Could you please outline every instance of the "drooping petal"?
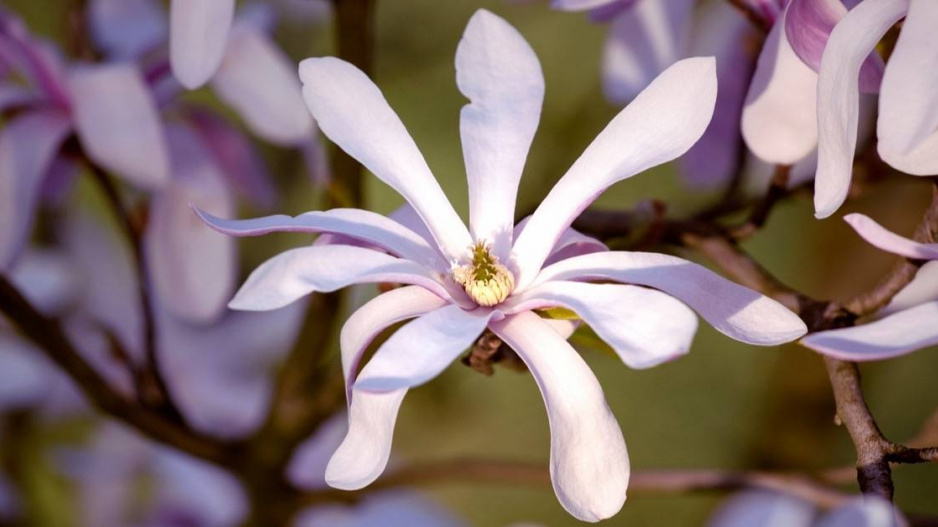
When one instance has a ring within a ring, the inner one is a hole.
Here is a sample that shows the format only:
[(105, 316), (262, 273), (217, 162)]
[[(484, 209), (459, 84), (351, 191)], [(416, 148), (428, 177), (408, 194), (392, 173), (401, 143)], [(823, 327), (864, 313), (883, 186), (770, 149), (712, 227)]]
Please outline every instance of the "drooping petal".
[(603, 52), (602, 67), (603, 88), (607, 99), (616, 104), (624, 104), (639, 94), (654, 78), (686, 54), (690, 36), (691, 16), (695, 2), (691, 0), (672, 0), (667, 2), (639, 0), (619, 12), (613, 19)]
[(605, 341), (611, 346), (628, 366), (637, 369), (652, 367), (687, 353), (697, 329), (697, 318), (693, 311), (676, 299), (659, 291), (637, 286), (613, 284), (595, 284), (567, 281), (549, 281), (510, 298), (501, 308), (507, 314), (550, 307), (563, 307), (573, 310)]
[(550, 471), (554, 489), (561, 503), (567, 511), (580, 520), (594, 522), (610, 517), (620, 510), (625, 501), (630, 472), (628, 454), (621, 430), (606, 402), (598, 381), (577, 352), (534, 313), (523, 312), (491, 324), (492, 331), (515, 350), (531, 371), (544, 398), (548, 413), (551, 436), (551, 456)]
[[(418, 386), (434, 378), (471, 345), (479, 336), (493, 317), (493, 311), (489, 309), (464, 310), (459, 306), (451, 304), (426, 313), (398, 330), (377, 350), (373, 358), (365, 365), (354, 384), (356, 390), (375, 392), (386, 392)], [(414, 343), (420, 341), (421, 353), (414, 353)]]
[(938, 175), (938, 97), (935, 87), (938, 82), (938, 45), (934, 37), (934, 31), (938, 24), (938, 2), (913, 0), (909, 4), (909, 10), (895, 48), (890, 58), (883, 80), (877, 133), (879, 139), (878, 150), (883, 160), (901, 171), (916, 175)]
[(72, 99), (75, 126), (80, 140), (89, 157), (116, 175), (142, 187), (150, 189), (161, 186), (169, 180), (170, 164), (166, 140), (155, 101), (136, 65), (126, 63), (100, 66), (79, 66), (70, 71), (68, 84)]
[(0, 270), (9, 269), (15, 259), (20, 253), (30, 234), (43, 179), (52, 164), (53, 159), (70, 130), (68, 117), (53, 111), (28, 113), (7, 122), (0, 133), (0, 225), (4, 225), (0, 233)]
[(680, 61), (669, 68), (613, 119), (554, 187), (535, 212), (527, 226), (515, 242), (512, 252), (514, 262), (519, 274), (516, 278), (517, 287), (523, 287), (532, 281), (560, 236), (579, 213), (610, 185), (652, 167), (671, 160), (687, 151), (703, 133), (712, 118), (717, 88), (714, 58), (693, 58)]
[(926, 260), (938, 260), (938, 243), (921, 243), (898, 235), (888, 230), (867, 216), (857, 213), (844, 216), (844, 220), (852, 226), (857, 233), (872, 245), (886, 251), (908, 258)]
[(91, 36), (96, 46), (104, 52), (109, 58), (118, 60), (135, 59), (165, 41), (168, 31), (167, 18), (159, 3), (151, 0), (92, 0), (88, 6), (88, 16)]
[(616, 251), (590, 254), (564, 260), (544, 269), (531, 287), (554, 280), (609, 280), (653, 287), (677, 298), (689, 306), (719, 331), (734, 339), (757, 345), (776, 345), (794, 340), (807, 332), (806, 326), (797, 316), (776, 301), (726, 279), (698, 264), (666, 254)]
[(749, 149), (762, 160), (770, 163), (791, 165), (807, 156), (817, 146), (818, 136), (817, 111), (817, 89), (818, 75), (796, 55), (788, 41), (784, 26), (789, 9), (782, 14), (782, 19), (773, 26), (761, 51), (746, 99), (741, 122), (743, 137)]
[(820, 132), (818, 140), (818, 168), (815, 180), (815, 209), (817, 218), (829, 217), (845, 201), (849, 188), (857, 139), (859, 115), (859, 96), (858, 81), (861, 65), (883, 35), (907, 10), (909, 0), (869, 0), (862, 2), (845, 16), (832, 31), (823, 54), (818, 79), (817, 90), (818, 128)]
[(303, 83), (303, 95), (310, 110), (324, 134), (383, 181), (395, 189), (412, 205), (434, 236), (437, 243), (448, 260), (458, 259), (465, 255), (472, 241), (468, 231), (452, 207), (400, 119), (390, 108), (380, 91), (365, 74), (352, 65), (339, 59), (328, 57), (308, 59), (300, 63), (300, 76)]
[(802, 339), (802, 344), (821, 353), (843, 360), (854, 361), (869, 361), (882, 360), (900, 356), (938, 343), (938, 301), (928, 303), (895, 313), (879, 320), (858, 326), (820, 332), (809, 335)]
[(173, 181), (155, 196), (151, 204), (148, 224), (144, 242), (153, 283), (158, 297), (173, 314), (193, 322), (206, 323), (217, 319), (221, 314), (233, 290), (237, 273), (237, 255), (234, 240), (213, 231), (190, 211), (191, 203), (227, 216), (234, 213), (234, 202), (218, 168), (195, 133), (191, 129), (176, 125), (168, 130), (173, 164)]
[(447, 291), (430, 270), (415, 263), (369, 249), (339, 245), (323, 245), (290, 250), (273, 257), (257, 268), (248, 278), (229, 305), (231, 309), (254, 311), (277, 309), (313, 292), (331, 292), (355, 283), (367, 283), (384, 282), (419, 285), (444, 298), (448, 298)]
[(779, 493), (760, 490), (752, 490), (739, 493), (724, 501), (707, 522), (707, 527), (750, 527), (761, 526), (768, 527), (772, 526), (785, 527), (813, 527), (816, 511), (812, 504), (795, 497)]
[(235, 0), (172, 0), (170, 11), (170, 57), (173, 73), (182, 85), (190, 89), (195, 89), (206, 83), (218, 69), (225, 53), (234, 13)]
[(833, 510), (816, 523), (814, 527), (907, 527), (907, 523), (901, 513), (891, 503), (876, 495), (863, 495), (865, 496), (852, 499), (848, 503)]
[(468, 180), (471, 230), (474, 240), (491, 242), (494, 255), (503, 260), (507, 259), (511, 245), (515, 205), (518, 187), (529, 149), (538, 125), (544, 94), (544, 79), (539, 62), (534, 52), (518, 31), (504, 20), (481, 8), (472, 17), (459, 44), (456, 56), (457, 82), (461, 93), (471, 101), (460, 113), (460, 133)]
[(272, 143), (288, 146), (297, 145), (308, 139), (314, 131), (313, 121), (305, 107), (294, 63), (263, 31), (246, 22), (236, 24), (231, 33), (225, 57), (212, 79), (212, 85), (219, 97), (237, 111), (252, 132)]

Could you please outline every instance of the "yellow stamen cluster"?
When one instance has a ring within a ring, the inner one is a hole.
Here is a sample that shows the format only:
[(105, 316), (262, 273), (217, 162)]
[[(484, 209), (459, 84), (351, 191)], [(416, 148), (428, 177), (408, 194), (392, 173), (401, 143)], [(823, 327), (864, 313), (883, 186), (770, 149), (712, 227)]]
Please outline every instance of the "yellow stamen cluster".
[(514, 289), (514, 275), (490, 253), (490, 247), (480, 241), (472, 249), (472, 264), (454, 265), (452, 271), (453, 280), (462, 286), (468, 295), (479, 305), (489, 307), (503, 302)]

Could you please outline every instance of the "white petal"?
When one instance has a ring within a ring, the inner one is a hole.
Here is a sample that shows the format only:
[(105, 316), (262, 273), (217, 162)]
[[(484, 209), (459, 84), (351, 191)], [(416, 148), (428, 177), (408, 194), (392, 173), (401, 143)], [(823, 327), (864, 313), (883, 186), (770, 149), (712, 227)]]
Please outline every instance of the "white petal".
[(301, 93), (301, 86), (292, 60), (262, 31), (248, 23), (238, 23), (232, 31), (224, 60), (212, 80), (212, 86), (220, 98), (238, 112), (252, 132), (273, 143), (281, 145), (296, 145), (309, 139), (314, 129), (312, 119), (306, 109)]
[(889, 502), (884, 499), (874, 495), (867, 495), (850, 500), (848, 504), (839, 507), (829, 513), (816, 523), (816, 527), (906, 527), (907, 524), (899, 511)]
[(621, 430), (606, 402), (598, 381), (576, 351), (536, 315), (530, 312), (523, 312), (491, 324), (492, 331), (516, 351), (533, 374), (546, 404), (551, 434), (551, 460), (550, 471), (554, 489), (561, 503), (567, 511), (580, 520), (594, 522), (613, 516), (620, 510), (625, 501), (630, 472), (628, 454)]
[(460, 42), (456, 55), (457, 83), (462, 94), (471, 101), (460, 113), (460, 132), (468, 179), (471, 230), (474, 240), (491, 242), (496, 256), (503, 260), (507, 259), (510, 248), (517, 190), (529, 149), (538, 125), (544, 93), (544, 78), (536, 55), (518, 31), (504, 20), (482, 8), (473, 15)]
[(938, 300), (938, 261), (932, 261), (924, 264), (917, 272), (914, 279), (892, 298), (889, 304), (878, 312), (878, 317), (904, 310), (926, 302)]
[(72, 99), (75, 125), (80, 139), (89, 157), (117, 175), (145, 188), (159, 187), (168, 181), (170, 168), (166, 139), (155, 101), (138, 68), (132, 64), (115, 64), (103, 66), (83, 66), (74, 68), (70, 73), (68, 82)]
[(633, 368), (649, 368), (673, 359), (688, 352), (697, 328), (697, 318), (693, 311), (676, 299), (658, 291), (642, 287), (614, 284), (594, 284), (565, 281), (549, 281), (510, 298), (502, 307), (506, 314), (557, 306), (573, 310), (605, 341), (612, 347), (626, 364)]
[(398, 191), (414, 208), (433, 234), (435, 239), (448, 260), (458, 259), (466, 254), (472, 241), (468, 231), (452, 207), (400, 119), (390, 108), (380, 91), (365, 74), (352, 65), (339, 59), (326, 57), (304, 60), (300, 65), (300, 76), (303, 83), (303, 95), (322, 132), (351, 156), (360, 162), (380, 179)]
[(938, 344), (938, 300), (892, 314), (882, 319), (858, 326), (815, 333), (807, 336), (801, 340), (802, 344), (821, 353), (843, 360), (854, 361), (869, 361), (889, 359)]
[(665, 254), (633, 252), (603, 252), (567, 259), (544, 269), (537, 278), (534, 285), (554, 280), (609, 280), (653, 287), (677, 298), (689, 306), (719, 331), (737, 340), (757, 345), (776, 345), (791, 341), (805, 334), (807, 329), (802, 320), (778, 302), (726, 279), (698, 264)]
[(898, 235), (888, 230), (867, 216), (857, 213), (845, 215), (844, 220), (852, 226), (857, 233), (872, 245), (885, 251), (912, 259), (931, 260), (938, 260), (938, 243), (921, 243)]
[(523, 287), (532, 281), (559, 237), (581, 211), (611, 184), (673, 159), (687, 151), (703, 133), (711, 119), (717, 92), (715, 61), (711, 58), (694, 58), (680, 61), (666, 70), (643, 92), (614, 118), (554, 187), (535, 212), (527, 226), (515, 242), (512, 253), (519, 275), (515, 277), (518, 287)]
[(183, 86), (192, 89), (196, 89), (208, 81), (219, 67), (224, 55), (234, 14), (235, 0), (172, 0), (170, 11), (170, 59), (173, 73)]
[(900, 18), (904, 15), (908, 5), (908, 0), (868, 0), (861, 3), (847, 14), (832, 31), (823, 54), (818, 79), (817, 91), (818, 127), (818, 169), (815, 181), (815, 208), (817, 217), (824, 218), (833, 214), (845, 200), (849, 189), (857, 140), (859, 113), (859, 77), (861, 66), (886, 31)]
[(778, 493), (760, 490), (752, 490), (739, 493), (724, 501), (707, 522), (707, 527), (813, 527), (816, 512), (815, 508), (809, 503), (798, 498)]

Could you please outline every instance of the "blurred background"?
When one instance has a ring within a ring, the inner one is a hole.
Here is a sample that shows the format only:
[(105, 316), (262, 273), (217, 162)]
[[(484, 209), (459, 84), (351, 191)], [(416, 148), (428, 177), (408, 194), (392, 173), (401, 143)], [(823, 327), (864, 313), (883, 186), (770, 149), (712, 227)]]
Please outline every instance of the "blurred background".
[[(601, 384), (626, 437), (633, 470), (671, 468), (812, 470), (852, 465), (855, 453), (845, 430), (834, 423), (834, 403), (821, 359), (812, 352), (795, 344), (776, 348), (757, 348), (736, 343), (702, 323), (692, 353), (676, 361), (647, 371), (630, 371), (614, 356), (579, 345)], [(522, 181), (518, 213), (532, 209), (618, 109), (605, 101), (600, 88), (600, 56), (607, 28), (576, 14), (551, 11), (546, 2), (378, 0), (374, 80), (405, 123), (458, 212), (467, 218), (467, 190), (458, 133), (459, 110), (465, 101), (456, 89), (453, 57), (464, 26), (476, 9), (486, 8), (506, 18), (527, 38), (542, 62), (547, 88), (543, 114)], [(395, 438), (392, 464), (463, 457), (511, 459), (548, 464), (549, 434), (543, 404), (531, 375), (500, 368), (489, 378), (456, 363), (442, 376), (412, 392), (403, 407)], [(829, 220), (815, 221), (809, 195), (798, 196), (777, 207), (764, 230), (745, 242), (745, 248), (781, 280), (817, 298), (846, 299), (873, 286), (897, 259), (865, 244), (838, 217), (856, 211), (867, 213), (898, 233), (910, 234), (930, 199), (928, 184), (911, 177), (892, 178), (851, 201)], [(861, 366), (869, 405), (887, 437), (900, 441), (912, 437), (938, 406), (938, 350), (923, 350), (899, 359)], [(580, 524), (561, 508), (550, 488), (447, 483), (424, 490), (477, 526), (500, 526), (523, 521), (558, 527)], [(615, 185), (595, 206), (608, 209), (627, 208), (652, 198), (664, 201), (674, 216), (690, 213), (718, 198), (720, 192), (688, 189), (669, 166)], [(607, 521), (607, 525), (671, 527), (701, 525), (720, 499), (719, 495), (654, 496), (633, 492), (621, 513)], [(280, 212), (292, 215), (322, 207), (325, 192), (309, 182), (296, 153), (266, 146), (264, 155), (286, 196)], [(938, 465), (895, 467), (896, 503), (906, 511), (938, 514)], [(276, 38), (294, 59), (333, 54), (332, 29), (327, 21), (317, 24), (283, 24)], [(65, 0), (3, 0), (8, 9), (20, 13), (35, 32), (54, 40), (62, 40)], [(50, 527), (61, 525), (75, 501), (66, 488), (47, 477), (44, 462), (25, 465)], [(276, 235), (239, 241), (244, 272), (281, 250), (309, 242), (306, 236)], [(373, 177), (368, 177), (366, 207), (386, 214), (404, 201)], [(27, 450), (40, 460), (42, 447), (70, 434), (51, 421), (35, 431)], [(212, 99), (204, 90), (186, 97)], [(242, 208), (239, 217), (253, 216), (253, 211)]]

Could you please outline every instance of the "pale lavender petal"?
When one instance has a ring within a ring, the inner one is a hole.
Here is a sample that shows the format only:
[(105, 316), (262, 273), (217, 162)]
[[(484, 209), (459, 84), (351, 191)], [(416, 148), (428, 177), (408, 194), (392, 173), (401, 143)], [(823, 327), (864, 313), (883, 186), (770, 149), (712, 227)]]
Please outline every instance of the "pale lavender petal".
[[(241, 524), (248, 512), (248, 498), (240, 483), (232, 474), (206, 462), (166, 448), (158, 448), (153, 457), (153, 471), (156, 477), (156, 485), (152, 508), (157, 518), (163, 513), (170, 512), (169, 519), (175, 514), (188, 519), (197, 525), (212, 526), (225, 526)], [(171, 525), (166, 522), (158, 522), (158, 525)]]
[(879, 311), (877, 315), (886, 315), (907, 309), (926, 302), (938, 301), (938, 261), (932, 261), (926, 263), (920, 268), (911, 282), (894, 296), (888, 305)]
[(172, 0), (170, 11), (171, 24), (170, 43), (170, 56), (173, 73), (182, 85), (190, 89), (195, 89), (206, 83), (220, 66), (228, 43), (229, 32), (234, 14), (235, 0)]
[(0, 333), (0, 411), (7, 411), (36, 405), (44, 400), (54, 379), (55, 368), (34, 345), (15, 333), (4, 328)]
[(867, 495), (850, 500), (847, 504), (833, 510), (816, 523), (814, 527), (907, 527), (907, 523), (901, 512), (885, 499), (875, 495)]
[(170, 164), (166, 140), (155, 101), (138, 68), (132, 64), (114, 64), (102, 66), (82, 66), (74, 68), (69, 75), (69, 87), (72, 97), (75, 125), (80, 140), (89, 157), (116, 175), (145, 188), (160, 187), (169, 180)]
[(817, 218), (826, 218), (835, 212), (846, 199), (849, 189), (857, 140), (859, 116), (859, 95), (858, 82), (861, 65), (883, 35), (907, 10), (909, 0), (868, 0), (861, 3), (847, 14), (832, 31), (823, 55), (817, 85), (817, 124), (820, 131), (818, 143), (818, 168), (815, 180), (815, 209)]
[(301, 150), (308, 175), (312, 183), (315, 188), (327, 188), (332, 181), (332, 177), (328, 151), (319, 134), (317, 134), (302, 144)]
[(88, 6), (88, 17), (91, 36), (96, 46), (112, 59), (133, 59), (139, 57), (165, 41), (168, 34), (168, 25), (166, 15), (159, 3), (151, 0), (92, 0)]
[(544, 94), (544, 80), (539, 61), (534, 52), (518, 31), (504, 20), (481, 8), (471, 18), (456, 53), (457, 84), (462, 94), (471, 102), (463, 107), (460, 116), (460, 133), (468, 180), (471, 230), (474, 240), (491, 243), (494, 256), (506, 260), (511, 247), (515, 205), (518, 187), (529, 149), (538, 125)]
[(310, 509), (300, 514), (294, 523), (294, 527), (450, 527), (462, 527), (466, 524), (452, 513), (434, 502), (415, 493), (398, 490), (392, 490), (368, 496), (365, 500), (352, 506), (332, 505)]
[(37, 39), (29, 31), (21, 19), (6, 15), (0, 22), (0, 58), (8, 64), (10, 68), (18, 72), (40, 93), (49, 99), (53, 105), (64, 110), (70, 106), (64, 79), (64, 68), (62, 58), (53, 45), (48, 42)]
[(914, 351), (938, 344), (938, 301), (924, 304), (898, 312), (876, 321), (854, 327), (825, 331), (808, 335), (801, 340), (802, 344), (820, 353), (843, 360), (854, 361), (874, 361), (898, 357)]
[(697, 317), (686, 305), (666, 294), (649, 288), (616, 284), (595, 284), (566, 281), (550, 281), (509, 298), (500, 308), (507, 316), (519, 312), (554, 307), (562, 307), (572, 310), (606, 342), (613, 348), (627, 366), (638, 369), (649, 368), (674, 359), (687, 353), (697, 329)]
[(633, 252), (602, 252), (567, 259), (544, 269), (531, 287), (554, 280), (608, 280), (652, 287), (675, 297), (689, 306), (719, 331), (737, 340), (757, 345), (776, 345), (791, 341), (805, 334), (807, 329), (802, 320), (778, 302), (726, 279), (698, 264), (666, 254)]
[(606, 402), (598, 381), (578, 353), (533, 312), (523, 312), (491, 324), (492, 331), (515, 350), (531, 371), (544, 398), (548, 413), (551, 436), (550, 472), (555, 492), (565, 509), (580, 520), (594, 522), (613, 516), (620, 510), (625, 501), (630, 472), (629, 458), (620, 428)]
[[(609, 250), (607, 246), (598, 239), (585, 235), (570, 227), (566, 229), (557, 241), (551, 252), (546, 260), (544, 266), (549, 265), (561, 260), (575, 256)], [(529, 216), (523, 219), (514, 226), (514, 238), (517, 238), (527, 225), (531, 217)]]
[(317, 490), (326, 488), (325, 473), (329, 460), (341, 443), (347, 432), (347, 417), (344, 412), (338, 412), (321, 424), (310, 437), (297, 447), (286, 470), (286, 475), (290, 482), (300, 488)]
[(7, 122), (0, 133), (0, 225), (4, 226), (0, 234), (0, 269), (8, 269), (21, 251), (30, 234), (43, 179), (62, 143), (70, 131), (70, 124), (67, 117), (55, 111), (46, 111), (25, 114)]
[(888, 230), (867, 216), (857, 213), (844, 216), (844, 220), (862, 237), (870, 244), (885, 251), (893, 253), (907, 258), (925, 260), (938, 260), (938, 243), (921, 243), (898, 235)]
[(218, 96), (238, 113), (253, 133), (266, 140), (279, 145), (290, 146), (298, 145), (309, 138), (314, 130), (312, 119), (305, 107), (294, 63), (264, 32), (246, 23), (239, 23), (233, 28), (224, 60), (212, 80), (212, 86)]
[(580, 11), (593, 9), (606, 6), (612, 4), (621, 2), (621, 0), (551, 0), (551, 7), (554, 9), (564, 11)]
[(40, 101), (39, 96), (32, 91), (20, 85), (4, 83), (0, 85), (0, 112), (6, 112), (10, 110), (35, 104)]
[(816, 514), (816, 510), (809, 502), (787, 495), (773, 492), (758, 490), (752, 490), (739, 493), (724, 501), (706, 523), (707, 527), (813, 527)]
[(555, 186), (534, 213), (528, 225), (515, 242), (512, 252), (513, 263), (517, 270), (516, 283), (521, 289), (533, 280), (558, 239), (579, 213), (611, 184), (673, 159), (687, 151), (703, 133), (711, 119), (716, 97), (715, 62), (713, 58), (694, 58), (682, 60), (669, 68), (613, 119)]
[(387, 103), (380, 91), (365, 74), (352, 65), (339, 59), (327, 57), (308, 59), (300, 63), (300, 76), (304, 84), (303, 93), (307, 104), (323, 133), (382, 180), (401, 194), (414, 208), (433, 234), (447, 260), (459, 259), (465, 255), (472, 242), (471, 236), (443, 192), (403, 124)]
[(42, 249), (33, 247), (26, 250), (13, 269), (9, 272), (8, 277), (32, 305), (41, 312), (50, 316), (60, 315), (73, 305), (81, 296), (83, 284), (81, 274), (65, 252), (54, 249)]

